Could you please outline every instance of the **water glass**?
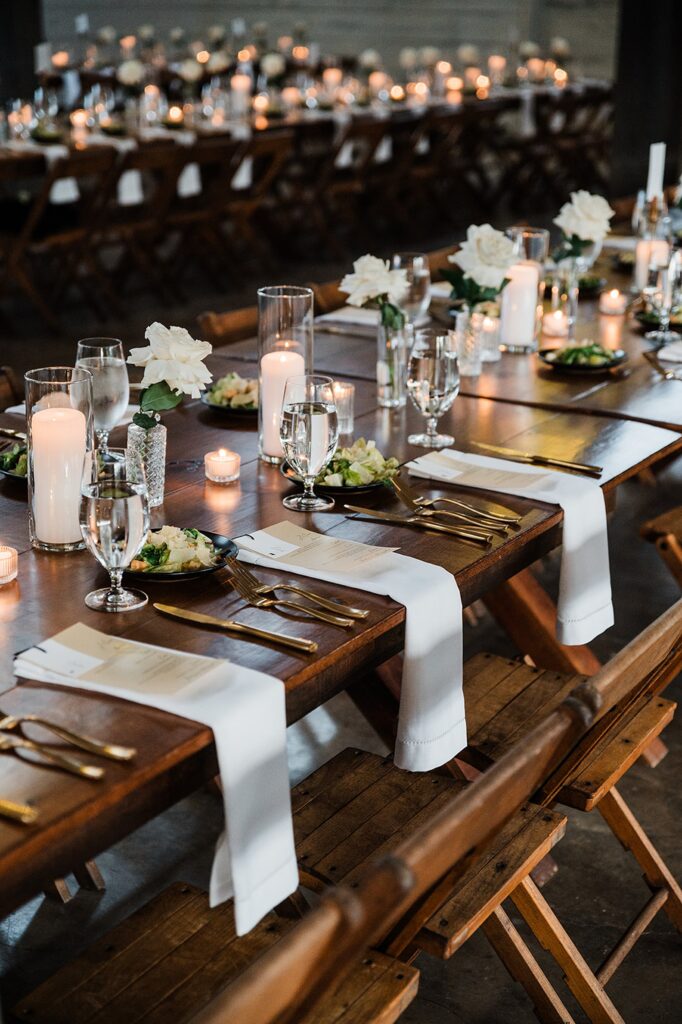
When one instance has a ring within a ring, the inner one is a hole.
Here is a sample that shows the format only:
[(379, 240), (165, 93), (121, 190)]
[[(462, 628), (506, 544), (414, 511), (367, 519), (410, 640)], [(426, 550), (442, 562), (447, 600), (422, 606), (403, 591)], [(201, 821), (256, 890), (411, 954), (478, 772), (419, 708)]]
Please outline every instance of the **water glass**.
[(333, 388), (335, 402), (337, 410), (339, 435), (352, 435), (354, 427), (354, 409), (355, 385), (351, 383), (338, 381), (334, 381)]
[(476, 377), (480, 375), (482, 368), (482, 322), (483, 318), (481, 314), (474, 314), (470, 315), (468, 311), (458, 311), (455, 315), (455, 329), (448, 332), (450, 336), (451, 343), (454, 347), (456, 352), (460, 377)]
[(109, 433), (123, 418), (129, 403), (129, 381), (122, 343), (118, 339), (108, 338), (88, 338), (78, 341), (76, 365), (89, 370), (93, 378), (93, 406), (95, 430), (102, 453), (107, 451)]
[(332, 378), (315, 375), (300, 375), (288, 378), (285, 386), (280, 431), (281, 442), (287, 461), (304, 482), (304, 492), (283, 499), (284, 506), (295, 511), (317, 511), (332, 508), (334, 503), (332, 499), (316, 496), (313, 489), (314, 480), (330, 461), (337, 447), (338, 433), (338, 420)]
[(522, 225), (509, 227), (506, 232), (509, 238), (515, 243), (516, 255), (519, 260), (531, 261), (540, 265), (543, 269), (548, 259), (549, 254), (550, 232), (546, 229)]
[(652, 267), (649, 273), (651, 284), (646, 287), (643, 293), (659, 321), (658, 329), (647, 332), (645, 336), (647, 340), (655, 342), (657, 346), (669, 343), (677, 340), (679, 336), (670, 329), (670, 319), (674, 308), (679, 302), (679, 295), (681, 271), (679, 254), (675, 252), (667, 263), (658, 267)]
[(430, 300), (430, 286), (431, 282), (429, 264), (427, 255), (420, 253), (397, 253), (392, 256), (391, 263), (392, 269), (402, 269), (406, 271), (408, 289), (400, 305), (409, 323), (413, 324), (428, 311)]
[(410, 444), (431, 448), (440, 448), (454, 444), (454, 436), (437, 433), (437, 421), (452, 405), (458, 393), (460, 384), (456, 352), (450, 335), (454, 332), (441, 333), (431, 329), (416, 331), (415, 340), (408, 360), (407, 377), (407, 390), (415, 407), (427, 420), (427, 428), (425, 433), (409, 435), (408, 440)]
[(149, 513), (145, 477), (140, 458), (129, 449), (108, 449), (104, 453), (101, 449), (85, 456), (81, 489), (80, 528), (87, 548), (108, 572), (111, 585), (91, 592), (85, 597), (85, 604), (94, 611), (120, 612), (138, 609), (147, 604), (148, 597), (143, 591), (122, 588), (122, 576), (143, 544), (149, 527)]

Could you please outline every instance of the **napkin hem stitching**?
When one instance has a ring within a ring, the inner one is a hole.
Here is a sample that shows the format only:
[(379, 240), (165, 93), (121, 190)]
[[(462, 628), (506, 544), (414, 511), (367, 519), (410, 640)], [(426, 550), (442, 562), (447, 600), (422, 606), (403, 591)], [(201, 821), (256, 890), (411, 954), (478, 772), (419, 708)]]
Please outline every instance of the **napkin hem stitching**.
[(557, 616), (557, 621), (564, 623), (575, 623), (582, 622), (594, 616), (612, 606), (612, 599), (610, 598), (607, 602), (591, 611), (584, 616), (568, 618), (560, 615)]
[(438, 742), (449, 735), (459, 727), (462, 723), (466, 721), (466, 716), (464, 716), (455, 723), (444, 732), (429, 739), (424, 740), (406, 739), (398, 738), (397, 742), (404, 745), (419, 745), (424, 746)]

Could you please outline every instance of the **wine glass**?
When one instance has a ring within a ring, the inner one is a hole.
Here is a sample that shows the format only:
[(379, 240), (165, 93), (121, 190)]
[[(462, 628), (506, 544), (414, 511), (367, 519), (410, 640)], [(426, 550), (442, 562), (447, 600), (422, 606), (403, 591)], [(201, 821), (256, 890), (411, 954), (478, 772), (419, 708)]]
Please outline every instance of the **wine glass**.
[(101, 452), (107, 453), (109, 433), (123, 417), (129, 402), (129, 379), (121, 341), (111, 338), (87, 338), (78, 341), (76, 365), (90, 370), (93, 378), (93, 407), (95, 430)]
[(651, 283), (642, 291), (659, 320), (658, 329), (646, 333), (645, 338), (659, 346), (675, 341), (679, 336), (670, 329), (670, 320), (673, 310), (679, 299), (680, 275), (680, 255), (675, 251), (667, 264), (657, 267), (653, 267), (649, 270)]
[(415, 340), (408, 360), (407, 381), (407, 390), (417, 410), (427, 418), (427, 428), (425, 433), (411, 435), (407, 438), (410, 444), (431, 448), (445, 447), (454, 443), (454, 436), (437, 433), (437, 421), (452, 405), (459, 391), (460, 381), (456, 353), (451, 337), (446, 333), (440, 333), (432, 329), (416, 331)]
[(408, 286), (407, 292), (399, 304), (409, 323), (413, 324), (427, 312), (430, 301), (430, 269), (427, 255), (420, 253), (397, 253), (392, 256), (391, 264), (393, 269), (402, 269), (406, 271)]
[(284, 506), (295, 511), (318, 511), (333, 508), (334, 500), (315, 495), (313, 489), (314, 479), (329, 462), (337, 446), (338, 434), (338, 419), (334, 396), (332, 379), (324, 376), (310, 375), (288, 377), (285, 386), (280, 433), (281, 443), (287, 460), (304, 482), (304, 494), (296, 494), (283, 499)]
[(143, 468), (139, 456), (131, 450), (109, 448), (104, 453), (101, 449), (86, 455), (81, 490), (80, 526), (87, 548), (110, 574), (110, 586), (90, 592), (85, 599), (85, 604), (93, 610), (115, 612), (135, 610), (147, 604), (147, 595), (141, 591), (123, 589), (121, 583), (123, 573), (143, 545), (149, 525), (149, 515), (147, 491)]

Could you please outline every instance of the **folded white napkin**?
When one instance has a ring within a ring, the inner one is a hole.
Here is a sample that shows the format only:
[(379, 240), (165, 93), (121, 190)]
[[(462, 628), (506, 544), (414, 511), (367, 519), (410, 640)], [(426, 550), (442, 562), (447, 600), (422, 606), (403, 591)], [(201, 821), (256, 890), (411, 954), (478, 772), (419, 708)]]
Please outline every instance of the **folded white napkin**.
[(452, 291), (452, 285), (446, 281), (439, 282), (432, 282), (430, 286), (430, 295), (432, 299), (444, 300), (449, 299)]
[[(192, 163), (185, 166), (179, 177), (177, 187), (177, 194), (185, 198), (200, 194), (202, 190), (201, 178), (198, 164)], [(194, 145), (196, 138), (196, 133), (189, 130), (170, 130), (160, 127), (145, 128), (140, 134), (142, 138), (151, 139), (172, 139), (179, 145), (187, 147)]]
[(661, 347), (658, 351), (658, 356), (661, 360), (673, 362), (682, 362), (682, 339), (672, 342)]
[[(58, 160), (68, 156), (68, 146), (60, 144), (42, 145), (32, 141), (12, 141), (5, 143), (5, 148), (17, 153), (28, 152), (40, 153), (50, 167)], [(54, 204), (60, 204), (76, 202), (80, 195), (76, 180), (72, 178), (65, 178), (58, 181), (52, 186), (50, 194), (50, 202)]]
[(422, 456), (407, 465), (409, 472), (415, 476), (504, 493), (560, 505), (564, 513), (559, 595), (557, 611), (557, 640), (565, 645), (580, 645), (588, 642), (611, 626), (614, 621), (611, 593), (606, 514), (602, 489), (596, 481), (575, 475), (510, 462), (503, 459), (469, 454), (447, 449)]
[[(369, 328), (378, 327), (380, 319), (380, 312), (376, 309), (346, 305), (316, 318), (316, 322), (325, 323), (335, 323), (361, 326)], [(417, 319), (416, 326), (422, 326), (429, 322), (429, 317), (425, 315)]]
[(603, 246), (606, 249), (612, 249), (620, 251), (635, 251), (637, 238), (630, 236), (625, 236), (609, 235), (605, 240)]
[(217, 843), (210, 884), (210, 902), (213, 907), (234, 895), (237, 934), (244, 934), (297, 887), (298, 875), (294, 844), (286, 754), (285, 692), (282, 682), (269, 675), (225, 661), (191, 655), (105, 635), (79, 623), (19, 655), (13, 665), (18, 676), (105, 694), (155, 708), (205, 724), (213, 730), (222, 782), (226, 828)]
[[(123, 206), (139, 205), (143, 202), (144, 197), (141, 174), (136, 170), (128, 170), (121, 175), (117, 184), (117, 195), (119, 204)], [(111, 146), (123, 154), (137, 148), (136, 139), (112, 137), (100, 132), (92, 132), (88, 138), (88, 145), (107, 145)]]
[(413, 771), (428, 771), (449, 761), (466, 746), (467, 741), (462, 679), (462, 609), (460, 593), (453, 576), (443, 568), (385, 549), (382, 557), (353, 567), (353, 553), (339, 560), (321, 558), (322, 567), (315, 570), (291, 561), (309, 544), (331, 545), (342, 543), (353, 551), (371, 547), (336, 540), (296, 528), (300, 545), (273, 540), (270, 530), (287, 534), (282, 528), (292, 524), (280, 524), (237, 539), (240, 561), (276, 568), (390, 597), (406, 607), (404, 660), (395, 759), (397, 767)]
[[(123, 416), (115, 426), (125, 426), (132, 422), (133, 417), (139, 410), (139, 405), (129, 404)], [(25, 402), (17, 405), (6, 408), (3, 412), (26, 416), (26, 409)]]

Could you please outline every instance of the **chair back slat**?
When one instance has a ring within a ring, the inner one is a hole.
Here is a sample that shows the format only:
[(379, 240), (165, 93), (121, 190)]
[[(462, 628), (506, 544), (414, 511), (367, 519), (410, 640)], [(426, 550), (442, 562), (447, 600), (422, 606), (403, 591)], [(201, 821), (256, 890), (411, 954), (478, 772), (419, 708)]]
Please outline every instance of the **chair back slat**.
[(216, 347), (225, 346), (255, 336), (258, 328), (258, 309), (255, 305), (223, 313), (205, 312), (198, 316), (198, 322), (200, 334), (203, 339), (209, 341)]

